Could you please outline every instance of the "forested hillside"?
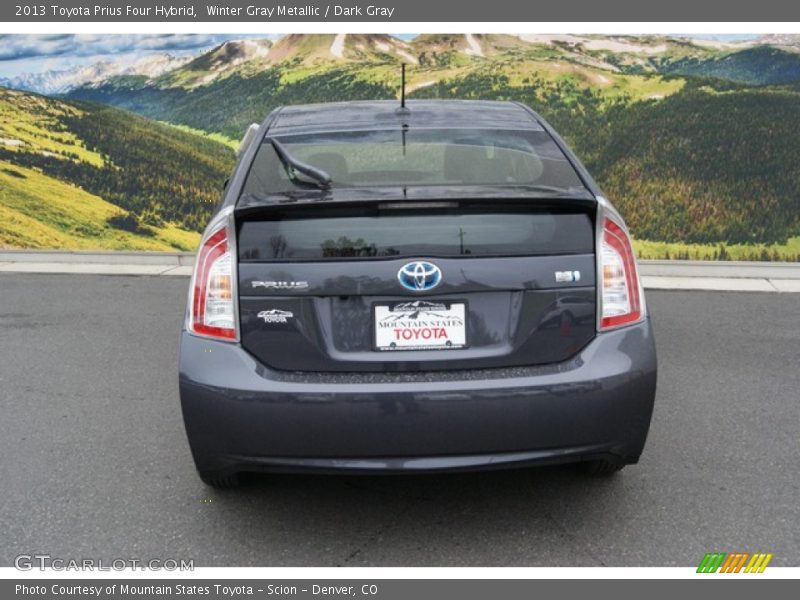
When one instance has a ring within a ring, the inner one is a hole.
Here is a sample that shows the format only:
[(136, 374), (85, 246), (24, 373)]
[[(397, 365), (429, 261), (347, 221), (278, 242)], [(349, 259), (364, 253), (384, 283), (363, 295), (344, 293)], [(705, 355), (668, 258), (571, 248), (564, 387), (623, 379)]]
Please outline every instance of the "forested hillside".
[[(184, 231), (189, 235), (171, 235), (161, 246), (192, 249), (196, 239), (196, 232), (203, 228), (219, 196), (222, 184), (232, 164), (232, 151), (222, 144), (107, 106), (76, 102), (68, 102), (0, 88), (0, 158), (8, 175), (1, 199), (7, 210), (15, 199), (9, 183), (18, 181), (20, 189), (32, 188), (23, 182), (35, 180), (45, 186), (44, 178), (61, 182), (61, 186), (52, 185), (63, 192), (71, 189), (76, 192), (67, 199), (77, 204), (99, 200), (118, 209), (109, 213), (105, 209), (94, 213), (100, 221), (90, 224), (98, 231), (84, 232), (90, 237), (107, 228), (120, 230), (147, 240), (142, 247), (153, 247), (151, 241), (167, 230)], [(27, 218), (36, 218), (36, 212), (27, 210)], [(131, 247), (131, 240), (126, 237), (123, 247)]]
[(564, 83), (549, 84), (539, 81), (515, 87), (504, 76), (484, 75), (450, 81), (419, 90), (412, 96), (519, 100), (537, 108), (569, 142), (607, 193), (620, 208), (637, 237), (654, 240), (699, 243), (783, 243), (800, 232), (800, 139), (794, 133), (800, 120), (800, 90), (787, 86), (752, 88), (696, 82), (663, 99), (605, 101), (600, 94)]
[(0, 247), (37, 248), (132, 250), (194, 250), (200, 235), (169, 223), (158, 226), (140, 227), (120, 208), (67, 182), (45, 175), (39, 171), (0, 160)]
[(770, 46), (759, 46), (741, 51), (703, 59), (692, 57), (683, 58), (673, 61), (665, 61), (659, 65), (659, 69), (665, 73), (716, 78), (757, 85), (778, 84), (800, 80), (800, 57), (796, 51), (790, 51)]
[(170, 87), (166, 88), (153, 86), (129, 87), (132, 82), (125, 80), (99, 87), (83, 88), (72, 93), (71, 97), (114, 105), (154, 119), (187, 125), (196, 129), (221, 133), (233, 139), (239, 139), (246, 128), (253, 122), (261, 122), (273, 108), (285, 104), (329, 101), (333, 99), (359, 100), (386, 99), (394, 97), (397, 89), (384, 84), (365, 80), (359, 68), (337, 67), (309, 73), (299, 78), (290, 65), (268, 69), (247, 77), (237, 74), (218, 80), (212, 85), (187, 89)]
[(800, 118), (800, 89), (784, 87), (718, 90), (710, 86), (694, 85), (660, 102), (636, 103), (624, 108), (617, 107), (608, 114), (611, 134), (603, 147), (591, 157), (591, 168), (601, 176), (605, 188), (615, 199), (640, 238), (668, 241), (747, 243), (759, 242), (783, 243), (790, 237), (800, 234), (800, 139), (796, 134)]

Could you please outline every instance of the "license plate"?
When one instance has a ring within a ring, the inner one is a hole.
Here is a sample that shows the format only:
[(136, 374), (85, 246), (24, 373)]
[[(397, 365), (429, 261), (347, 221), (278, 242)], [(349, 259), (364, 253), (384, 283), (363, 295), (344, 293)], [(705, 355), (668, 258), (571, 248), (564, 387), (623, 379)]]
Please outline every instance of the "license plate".
[(374, 305), (375, 348), (382, 351), (405, 350), (440, 350), (464, 348), (466, 344), (466, 304), (462, 302), (445, 303), (423, 300)]

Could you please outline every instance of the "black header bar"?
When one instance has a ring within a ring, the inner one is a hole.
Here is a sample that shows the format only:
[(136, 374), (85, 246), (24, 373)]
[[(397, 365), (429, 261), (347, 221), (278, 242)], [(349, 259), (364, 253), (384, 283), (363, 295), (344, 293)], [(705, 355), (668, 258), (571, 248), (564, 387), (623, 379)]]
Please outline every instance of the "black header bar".
[(570, 0), (559, 2), (547, 0), (381, 0), (334, 3), (315, 0), (293, 3), (263, 0), (179, 0), (173, 3), (166, 0), (36, 0), (29, 2), (14, 0), (0, 4), (0, 21), (7, 22), (229, 22), (254, 23), (309, 22), (478, 22), (742, 22), (742, 33), (747, 33), (747, 24), (754, 22), (800, 22), (800, 3), (783, 0), (761, 0), (757, 2), (738, 0)]

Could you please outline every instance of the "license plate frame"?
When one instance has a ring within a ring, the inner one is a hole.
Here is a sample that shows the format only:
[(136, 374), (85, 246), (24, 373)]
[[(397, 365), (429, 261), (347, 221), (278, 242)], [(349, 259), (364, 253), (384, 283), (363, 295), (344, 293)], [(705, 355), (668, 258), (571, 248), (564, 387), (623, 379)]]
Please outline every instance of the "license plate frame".
[[(374, 302), (371, 307), (370, 316), (372, 323), (372, 349), (379, 352), (429, 351), (455, 350), (469, 348), (469, 342), (467, 321), (468, 309), (468, 301), (459, 299), (444, 301), (426, 299), (422, 300), (403, 300)], [(396, 334), (394, 329), (411, 332), (407, 338), (405, 333)], [(387, 327), (392, 324), (399, 327)], [(460, 321), (459, 325), (452, 321)], [(403, 318), (404, 313), (409, 317)]]

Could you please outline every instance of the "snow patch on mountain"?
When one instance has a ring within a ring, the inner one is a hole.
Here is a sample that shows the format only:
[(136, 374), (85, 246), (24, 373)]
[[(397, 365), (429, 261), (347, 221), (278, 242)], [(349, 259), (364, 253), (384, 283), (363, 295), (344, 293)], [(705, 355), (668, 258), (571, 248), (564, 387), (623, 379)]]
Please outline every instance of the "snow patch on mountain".
[(343, 57), (345, 45), (346, 34), (337, 34), (334, 39), (330, 47), (331, 54), (339, 58)]
[(465, 38), (467, 43), (467, 48), (465, 51), (466, 54), (481, 57), (485, 56), (479, 43), (473, 34), (465, 34)]
[(8, 78), (0, 78), (0, 86), (46, 94), (61, 94), (82, 86), (96, 84), (116, 76), (138, 76), (143, 75), (149, 78), (153, 78), (188, 62), (193, 57), (187, 56), (178, 57), (168, 54), (156, 54), (145, 56), (131, 62), (100, 61), (89, 65), (78, 66), (66, 69), (45, 71), (40, 73), (28, 73)]

